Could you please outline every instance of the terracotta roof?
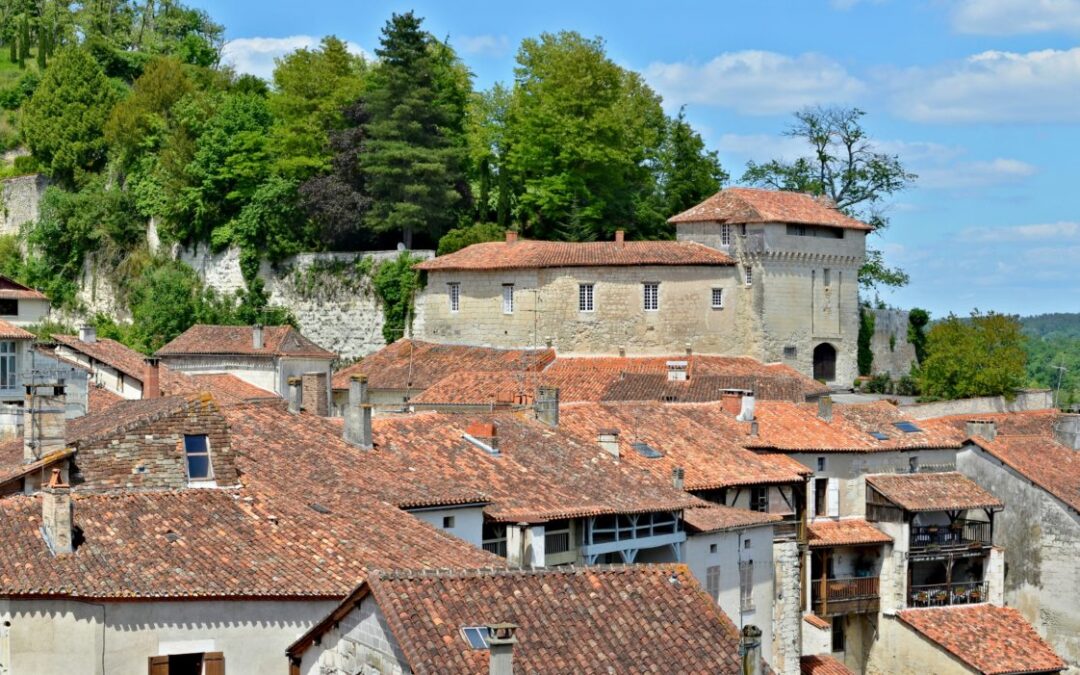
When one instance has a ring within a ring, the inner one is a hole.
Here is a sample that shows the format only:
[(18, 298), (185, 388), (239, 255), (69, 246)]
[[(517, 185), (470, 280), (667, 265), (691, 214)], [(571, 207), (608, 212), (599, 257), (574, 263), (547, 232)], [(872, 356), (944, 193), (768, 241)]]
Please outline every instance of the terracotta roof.
[(731, 530), (736, 530), (752, 527), (766, 526), (782, 520), (782, 516), (714, 504), (709, 506), (689, 509), (684, 512), (684, 521), (687, 526), (698, 532), (704, 533)]
[(873, 545), (891, 543), (893, 539), (863, 519), (859, 518), (833, 521), (827, 520), (816, 520), (808, 524), (808, 543), (811, 548), (824, 547), (864, 545)]
[(807, 623), (816, 628), (824, 630), (828, 630), (831, 629), (831, 623), (813, 613), (808, 613), (803, 616), (803, 620)]
[(909, 609), (898, 612), (899, 619), (930, 640), (939, 645), (957, 659), (976, 671), (985, 675), (1003, 675), (1025, 673), (1057, 672), (1066, 668), (1065, 663), (1016, 609), (985, 604), (969, 606), (916, 609)]
[(165, 357), (200, 354), (303, 357), (325, 359), (333, 359), (337, 355), (322, 348), (290, 326), (264, 326), (263, 331), (263, 349), (253, 348), (252, 326), (229, 326), (196, 324), (157, 351), (156, 355)]
[(0, 298), (7, 299), (49, 300), (46, 295), (38, 291), (17, 282), (5, 276), (0, 275)]
[(733, 259), (723, 252), (694, 242), (670, 241), (586, 242), (562, 242), (527, 240), (519, 240), (513, 243), (493, 242), (474, 244), (451, 254), (441, 256), (416, 264), (415, 269), (427, 271), (528, 269), (570, 267), (625, 266), (729, 266), (735, 264)]
[(495, 371), (517, 373), (523, 370), (532, 371), (543, 369), (555, 359), (555, 351), (550, 349), (522, 350), (439, 344), (406, 338), (400, 339), (356, 363), (334, 373), (332, 380), (334, 389), (348, 389), (350, 377), (355, 374), (367, 375), (370, 388), (378, 389), (422, 390), (445, 378), (481, 372)]
[(551, 570), (381, 575), (370, 580), (372, 591), (413, 673), (445, 675), (488, 672), (488, 651), (469, 649), (460, 628), (507, 621), (518, 625), (514, 651), (515, 669), (524, 672), (578, 673), (639, 672), (734, 674), (741, 672), (738, 630), (681, 564), (652, 566), (561, 568)]
[(231, 404), (242, 402), (279, 399), (280, 397), (272, 392), (245, 381), (234, 375), (227, 373), (220, 373), (216, 374), (194, 374), (186, 375), (193, 381), (195, 390), (210, 392), (220, 404), (225, 403)]
[[(754, 453), (742, 447), (747, 439), (747, 424), (739, 422), (718, 403), (691, 404), (619, 403), (604, 404), (577, 403), (560, 406), (560, 426), (595, 444), (601, 430), (617, 430), (621, 462), (646, 469), (661, 479), (668, 479), (676, 466), (685, 469), (685, 489), (704, 490), (746, 485), (802, 483), (811, 470), (786, 457)], [(645, 444), (660, 456), (646, 457), (634, 447), (635, 442)]]
[(840, 661), (829, 655), (815, 655), (811, 656), (803, 656), (800, 660), (800, 670), (802, 675), (854, 675), (854, 671), (851, 670)]
[(73, 335), (53, 334), (52, 340), (74, 351), (79, 352), (120, 372), (135, 378), (141, 382), (145, 372), (144, 355), (117, 341), (109, 338), (98, 338), (93, 342), (85, 342)]
[(23, 463), (23, 447), (22, 440), (18, 438), (18, 442), (7, 442), (0, 446), (0, 486), (37, 472), (42, 472), (43, 478), (48, 475), (47, 471), (59, 462), (66, 459), (74, 454), (74, 449), (66, 448), (54, 452), (30, 463)]
[[(34, 334), (24, 329), (14, 325), (6, 321), (0, 320), (0, 339), (17, 340), (32, 340), (37, 338)], [(0, 298), (2, 298), (3, 294), (0, 294)]]
[(102, 412), (126, 399), (102, 387), (90, 383), (88, 387), (88, 414), (93, 414)]
[(865, 481), (890, 501), (905, 510), (912, 512), (963, 510), (983, 508), (1000, 508), (1005, 505), (997, 498), (960, 473), (953, 472), (941, 473), (889, 474), (868, 475)]
[(873, 229), (868, 225), (848, 216), (837, 209), (830, 200), (802, 193), (750, 188), (728, 188), (710, 197), (701, 203), (668, 219), (668, 223), (713, 222), (738, 224), (749, 223), (787, 223), (817, 225), (868, 231)]

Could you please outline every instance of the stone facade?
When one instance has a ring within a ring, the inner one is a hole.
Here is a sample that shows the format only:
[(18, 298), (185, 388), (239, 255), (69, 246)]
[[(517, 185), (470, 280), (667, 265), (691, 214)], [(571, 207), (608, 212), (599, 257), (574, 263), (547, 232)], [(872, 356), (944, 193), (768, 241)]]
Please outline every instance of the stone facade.
[(390, 630), (382, 613), (372, 596), (368, 595), (351, 611), (304, 653), (298, 671), (302, 675), (400, 675), (411, 671), (402, 652)]
[(913, 365), (917, 360), (914, 346), (908, 341), (908, 312), (904, 310), (886, 309), (872, 309), (875, 318), (874, 331), (871, 340), (871, 349), (873, 353), (872, 374), (888, 373), (894, 381), (909, 374)]
[(802, 636), (804, 623), (801, 619), (801, 557), (798, 541), (773, 543), (774, 583), (772, 630), (773, 635), (771, 664), (778, 675), (797, 675), (800, 671), (799, 659), (803, 652)]
[(38, 207), (42, 196), (48, 185), (48, 179), (39, 173), (7, 179), (0, 181), (0, 201), (3, 205), (0, 209), (0, 235), (17, 235), (26, 223), (36, 220), (38, 216)]

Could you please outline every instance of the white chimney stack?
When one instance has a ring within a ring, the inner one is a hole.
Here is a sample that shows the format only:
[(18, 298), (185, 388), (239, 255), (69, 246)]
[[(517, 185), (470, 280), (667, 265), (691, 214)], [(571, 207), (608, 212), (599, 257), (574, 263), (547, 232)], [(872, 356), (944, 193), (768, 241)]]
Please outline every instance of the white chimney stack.
[(96, 343), (96, 330), (95, 326), (88, 324), (82, 324), (79, 329), (79, 340), (84, 343), (91, 344)]
[(598, 431), (597, 439), (601, 448), (617, 459), (620, 457), (619, 438), (619, 432), (615, 429), (602, 429)]
[(264, 330), (262, 324), (256, 323), (252, 328), (252, 345), (255, 350), (261, 350), (264, 346), (264, 336), (263, 334)]
[(29, 464), (66, 447), (66, 400), (64, 384), (27, 384), (24, 406), (24, 462)]
[(736, 419), (739, 421), (752, 422), (755, 420), (755, 398), (752, 392), (745, 392), (741, 398), (741, 409)]

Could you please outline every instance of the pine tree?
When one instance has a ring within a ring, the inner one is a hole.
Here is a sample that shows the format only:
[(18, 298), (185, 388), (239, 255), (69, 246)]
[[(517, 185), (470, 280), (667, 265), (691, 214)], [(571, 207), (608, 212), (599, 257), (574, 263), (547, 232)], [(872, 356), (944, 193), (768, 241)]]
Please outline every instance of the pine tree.
[(381, 61), (371, 76), (364, 100), (371, 119), (366, 128), (368, 140), (364, 168), (372, 206), (365, 219), (367, 226), (376, 232), (400, 231), (406, 246), (411, 247), (414, 232), (424, 233), (433, 241), (455, 222), (455, 209), (467, 191), (464, 173), (464, 110), (469, 88), (468, 74), (447, 46), (439, 43), (421, 29), (421, 19), (410, 13), (393, 16), (384, 28), (380, 48), (375, 50)]

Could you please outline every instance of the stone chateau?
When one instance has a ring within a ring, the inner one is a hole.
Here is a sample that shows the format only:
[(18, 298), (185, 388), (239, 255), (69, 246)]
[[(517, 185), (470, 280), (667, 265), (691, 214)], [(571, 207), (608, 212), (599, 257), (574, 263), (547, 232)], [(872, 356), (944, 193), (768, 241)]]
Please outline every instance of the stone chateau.
[(858, 329), (858, 271), (865, 258), (865, 236), (872, 228), (839, 212), (831, 203), (805, 194), (732, 187), (669, 219), (676, 227), (677, 241), (626, 241), (620, 231), (611, 242), (568, 243), (521, 240), (511, 231), (504, 242), (482, 243), (417, 265), (428, 274), (427, 287), (417, 300), (414, 337), (434, 342), (516, 348), (551, 346), (563, 354), (671, 354), (684, 352), (752, 357), (765, 362), (781, 362), (822, 381), (848, 385), (856, 376), (856, 341)]

